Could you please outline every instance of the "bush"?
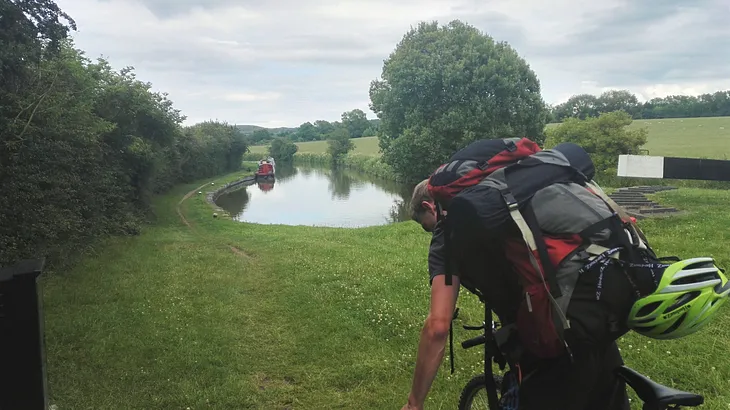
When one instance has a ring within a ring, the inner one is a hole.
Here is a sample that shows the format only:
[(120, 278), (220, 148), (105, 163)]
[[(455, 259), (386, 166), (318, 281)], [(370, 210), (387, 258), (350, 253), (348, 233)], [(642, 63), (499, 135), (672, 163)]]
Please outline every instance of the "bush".
[(290, 163), (292, 162), (294, 154), (298, 151), (298, 146), (294, 143), (287, 139), (279, 137), (274, 139), (268, 148), (268, 152), (269, 156), (273, 157), (277, 162)]
[(355, 147), (346, 128), (338, 128), (329, 134), (327, 142), (328, 142), (327, 152), (330, 156), (333, 164), (338, 164), (342, 162), (342, 158), (350, 152)]
[(222, 123), (208, 122), (190, 127), (182, 127), (184, 117), (162, 93), (153, 92), (149, 83), (139, 81), (130, 67), (115, 72), (105, 60), (90, 61), (65, 38), (68, 29), (59, 22), (58, 17), (67, 18), (52, 1), (35, 2), (32, 16), (23, 12), (28, 1), (2, 2), (0, 14), (11, 16), (12, 23), (0, 26), (0, 38), (7, 40), (0, 51), (3, 62), (10, 62), (0, 69), (0, 143), (0, 185), (4, 188), (0, 200), (0, 265), (12, 264), (23, 258), (47, 257), (49, 267), (68, 260), (96, 238), (108, 235), (127, 235), (139, 233), (141, 224), (151, 212), (150, 200), (153, 194), (163, 192), (176, 184), (240, 169), (243, 154), (248, 150), (248, 142), (235, 128)]
[(630, 115), (623, 111), (616, 111), (608, 113), (604, 113), (597, 117), (589, 117), (585, 119), (571, 118), (557, 126), (547, 130), (547, 139), (545, 143), (545, 148), (550, 148), (564, 142), (570, 142), (580, 145), (590, 154), (598, 174), (616, 174), (619, 154), (640, 154), (640, 150), (647, 140), (647, 130), (642, 128), (633, 130), (627, 128), (633, 121)]

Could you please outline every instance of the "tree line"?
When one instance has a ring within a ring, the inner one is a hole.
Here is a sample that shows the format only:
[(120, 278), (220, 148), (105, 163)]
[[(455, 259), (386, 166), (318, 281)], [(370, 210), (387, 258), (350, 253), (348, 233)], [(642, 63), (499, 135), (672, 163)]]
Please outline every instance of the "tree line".
[(693, 96), (681, 95), (672, 95), (661, 98), (654, 98), (648, 101), (641, 103), (634, 94), (626, 90), (610, 90), (598, 95), (584, 94), (574, 95), (563, 103), (550, 107), (551, 121), (560, 122), (567, 118), (577, 118), (581, 119), (597, 117), (601, 114), (621, 110), (625, 111), (634, 119), (651, 119), (674, 118), (730, 116), (730, 90), (720, 91)]
[(114, 71), (104, 59), (91, 60), (68, 39), (69, 32), (76, 29), (75, 21), (50, 0), (4, 0), (0, 4), (3, 23), (0, 27), (0, 165), (0, 186), (4, 187), (0, 200), (0, 266), (13, 263), (20, 259), (45, 256), (51, 264), (68, 260), (73, 251), (101, 236), (138, 233), (142, 222), (151, 216), (151, 195), (164, 192), (174, 185), (239, 169), (250, 142), (234, 125), (211, 121), (183, 127), (185, 118), (164, 93), (153, 92), (149, 83), (138, 80), (132, 67)]
[(318, 120), (313, 123), (308, 121), (293, 129), (285, 129), (275, 133), (265, 128), (261, 128), (253, 131), (250, 137), (252, 144), (262, 144), (270, 142), (276, 138), (284, 138), (294, 142), (302, 142), (327, 140), (342, 134), (337, 130), (344, 129), (351, 138), (356, 138), (374, 136), (378, 133), (379, 119), (368, 119), (366, 113), (358, 108), (354, 110), (343, 112), (341, 116), (341, 121), (334, 121)]

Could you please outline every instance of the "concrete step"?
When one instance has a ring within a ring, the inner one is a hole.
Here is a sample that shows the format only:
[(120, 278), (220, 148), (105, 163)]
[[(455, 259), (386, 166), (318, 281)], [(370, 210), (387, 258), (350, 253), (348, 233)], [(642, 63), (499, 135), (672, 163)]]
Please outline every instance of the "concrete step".
[(642, 195), (640, 196), (611, 196), (609, 197), (615, 201), (627, 200), (630, 201), (647, 201), (649, 200), (646, 196)]
[(620, 188), (614, 192), (629, 193), (655, 193), (670, 190), (677, 189), (673, 187), (630, 187), (628, 188)]
[(679, 211), (675, 208), (671, 208), (658, 207), (654, 208), (648, 208), (640, 209), (639, 212), (643, 214), (651, 214), (668, 213), (672, 213), (677, 212)]
[(618, 189), (658, 189), (667, 190), (676, 189), (678, 188), (673, 186), (655, 185), (650, 185), (646, 186), (638, 186), (622, 187)]
[(642, 190), (637, 190), (623, 191), (619, 193), (642, 194), (646, 195), (653, 194), (660, 192), (661, 191), (655, 190), (650, 190), (640, 189)]
[(608, 196), (612, 197), (643, 197), (647, 194), (635, 192), (616, 192), (618, 193), (613, 193)]
[(637, 219), (638, 220), (645, 219), (646, 217), (646, 216), (639, 213), (638, 212), (630, 211), (627, 210), (627, 214)]
[(654, 201), (644, 198), (621, 198), (619, 199), (614, 199), (615, 202), (620, 203), (654, 203)]
[(653, 202), (628, 202), (620, 203), (622, 202), (617, 202), (618, 205), (622, 207), (653, 207), (662, 206), (658, 204)]

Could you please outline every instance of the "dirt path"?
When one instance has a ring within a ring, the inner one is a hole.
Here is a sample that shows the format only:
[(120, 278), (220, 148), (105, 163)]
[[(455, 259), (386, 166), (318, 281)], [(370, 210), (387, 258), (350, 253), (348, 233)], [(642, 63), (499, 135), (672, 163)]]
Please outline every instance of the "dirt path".
[[(181, 220), (189, 229), (194, 230), (194, 229), (187, 219), (182, 211), (181, 206), (185, 200), (189, 199), (204, 187), (208, 185), (207, 183), (192, 190), (185, 194), (177, 204), (176, 210)], [(228, 244), (225, 245), (234, 253), (240, 256), (247, 258), (251, 258), (251, 256), (242, 250), (235, 246)], [(208, 236), (207, 234), (203, 236)]]
[(182, 221), (187, 226), (192, 229), (191, 225), (189, 223), (183, 214), (181, 208), (182, 203), (186, 200), (188, 199), (205, 186), (208, 184), (204, 184), (192, 190), (183, 196), (176, 206), (176, 210)]

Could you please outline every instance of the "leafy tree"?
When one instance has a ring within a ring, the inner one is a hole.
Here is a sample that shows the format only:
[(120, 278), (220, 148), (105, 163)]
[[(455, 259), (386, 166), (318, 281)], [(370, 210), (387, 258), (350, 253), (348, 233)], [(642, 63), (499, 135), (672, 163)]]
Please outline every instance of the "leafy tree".
[(584, 148), (591, 156), (596, 168), (597, 172), (602, 173), (614, 171), (618, 162), (618, 156), (624, 154), (640, 154), (640, 149), (647, 141), (647, 130), (643, 128), (630, 130), (626, 127), (633, 121), (630, 115), (622, 110), (608, 113), (604, 113), (597, 117), (583, 119), (573, 118), (568, 118), (560, 125), (547, 130), (546, 148), (551, 148), (562, 142), (573, 142)]
[(186, 155), (187, 160), (183, 165), (182, 170), (186, 180), (216, 175), (234, 171), (240, 169), (243, 155), (248, 151), (248, 142), (242, 132), (235, 126), (215, 121), (207, 121), (185, 128), (184, 133), (191, 143), (186, 150), (179, 150)]
[(331, 157), (333, 163), (336, 164), (340, 163), (343, 157), (355, 147), (346, 128), (338, 128), (329, 135), (328, 140), (328, 153)]
[(268, 149), (269, 156), (273, 157), (277, 162), (288, 163), (292, 162), (294, 154), (298, 151), (298, 146), (292, 142), (286, 139), (282, 138), (275, 138), (271, 143)]
[(261, 129), (257, 129), (252, 133), (251, 138), (251, 142), (254, 144), (259, 144), (266, 141), (271, 140), (273, 137), (270, 132), (269, 129), (263, 128), (259, 128)]
[(370, 107), (380, 120), (379, 141), (383, 161), (392, 166), (395, 172), (409, 181), (425, 177), (451, 154), (473, 140), (484, 138), (529, 137), (539, 143), (543, 142), (547, 113), (546, 106), (540, 94), (539, 80), (529, 66), (507, 43), (495, 41), (475, 28), (459, 21), (455, 20), (440, 28), (436, 22), (420, 24), (406, 33), (384, 64), (381, 79), (372, 81), (370, 87)]
[(601, 94), (598, 98), (599, 112), (604, 113), (622, 110), (628, 113), (633, 118), (640, 112), (640, 105), (636, 96), (627, 90), (610, 90)]
[(565, 103), (557, 105), (554, 109), (553, 114), (556, 120), (561, 121), (565, 118), (575, 118), (584, 119), (590, 117), (594, 117), (598, 115), (601, 104), (596, 96), (589, 94), (581, 94), (570, 97)]
[(373, 126), (369, 126), (363, 133), (362, 137), (368, 137), (377, 136), (377, 129), (372, 127)]
[[(314, 124), (315, 128), (317, 132), (320, 136), (325, 136), (334, 131), (336, 127), (335, 124), (325, 120), (317, 120)], [(319, 138), (322, 139), (324, 138)]]
[(315, 127), (311, 122), (306, 122), (302, 124), (297, 128), (296, 135), (294, 140), (306, 142), (307, 141), (315, 141), (320, 139), (320, 136)]
[(272, 138), (283, 138), (292, 140), (294, 139), (296, 135), (296, 131), (294, 130), (288, 129), (290, 130), (282, 130), (276, 133)]
[(370, 123), (367, 118), (366, 113), (359, 109), (355, 109), (353, 110), (342, 113), (341, 117), (342, 121), (342, 126), (346, 128), (351, 138), (358, 138), (362, 137), (365, 131), (370, 127)]

